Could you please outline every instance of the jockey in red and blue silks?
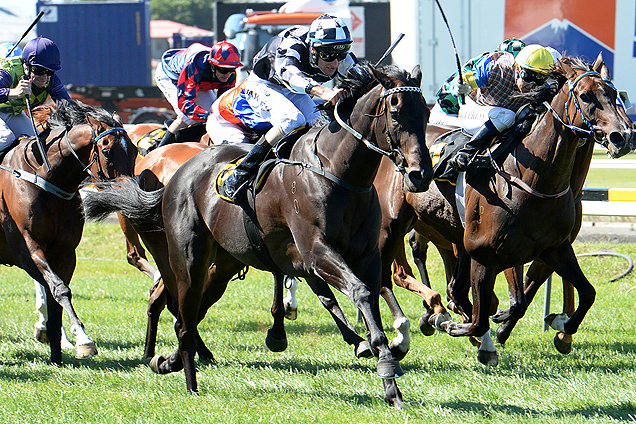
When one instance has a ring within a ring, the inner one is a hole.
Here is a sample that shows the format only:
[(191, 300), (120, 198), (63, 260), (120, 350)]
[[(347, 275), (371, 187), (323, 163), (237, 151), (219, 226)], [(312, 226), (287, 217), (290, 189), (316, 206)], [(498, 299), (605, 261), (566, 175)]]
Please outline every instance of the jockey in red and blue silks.
[(156, 70), (155, 79), (158, 86), (174, 109), (178, 118), (170, 125), (159, 147), (175, 141), (174, 133), (179, 129), (194, 123), (205, 122), (210, 112), (211, 106), (216, 97), (234, 86), (236, 82), (236, 76), (235, 69), (241, 66), (240, 55), (235, 46), (225, 41), (220, 41), (211, 48), (198, 43), (193, 44), (186, 49), (172, 49), (165, 52)]

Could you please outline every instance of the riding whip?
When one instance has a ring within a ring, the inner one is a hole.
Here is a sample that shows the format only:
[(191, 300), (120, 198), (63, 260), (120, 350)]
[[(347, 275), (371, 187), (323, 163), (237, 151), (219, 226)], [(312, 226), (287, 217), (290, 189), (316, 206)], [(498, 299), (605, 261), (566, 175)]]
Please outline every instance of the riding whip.
[(380, 59), (375, 63), (374, 67), (377, 67), (394, 49), (404, 36), (406, 34), (400, 33), (397, 37), (389, 47)]
[(43, 9), (37, 16), (35, 19), (22, 36), (13, 46), (7, 54), (6, 57), (9, 57), (14, 50), (16, 49), (20, 42), (24, 39), (45, 13)]
[[(26, 105), (29, 112), (30, 120), (32, 124), (32, 128), (34, 132), (36, 138), (38, 149), (42, 157), (48, 173), (51, 171), (51, 166), (46, 155), (44, 147), (42, 144), (42, 140), (40, 139), (38, 131), (34, 121), (30, 100), (30, 94), (26, 94), (25, 99)], [(25, 74), (22, 79), (28, 80), (29, 76)]]
[[(455, 55), (457, 68), (458, 68), (458, 73), (459, 83), (462, 84), (463, 80), (461, 68), (461, 64), (460, 60), (455, 43), (449, 24), (442, 8), (438, 0), (436, 0), (437, 5), (448, 30), (449, 35), (451, 40)], [(461, 103), (465, 105), (465, 100), (464, 95), (461, 95)]]

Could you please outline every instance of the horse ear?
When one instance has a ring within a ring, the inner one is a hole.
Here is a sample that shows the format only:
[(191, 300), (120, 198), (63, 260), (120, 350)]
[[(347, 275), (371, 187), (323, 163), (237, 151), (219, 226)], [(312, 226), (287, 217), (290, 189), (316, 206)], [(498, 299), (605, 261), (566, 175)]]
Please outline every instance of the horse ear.
[(419, 64), (415, 66), (411, 72), (412, 78), (416, 79), (417, 85), (418, 86), (422, 85), (421, 84), (422, 74), (421, 69)]
[(592, 66), (593, 70), (599, 73), (604, 78), (611, 80), (611, 77), (609, 69), (606, 64), (605, 64), (603, 59), (602, 52), (601, 51), (597, 57), (597, 58)]
[(103, 129), (103, 123), (87, 115), (86, 117), (89, 125), (96, 133), (101, 133)]
[(373, 66), (369, 66), (374, 76), (380, 83), (385, 89), (390, 89), (395, 87), (395, 84), (393, 80), (388, 76), (377, 69)]
[(112, 116), (115, 121), (118, 122), (120, 126), (123, 126), (123, 121), (119, 114), (117, 112), (113, 112)]

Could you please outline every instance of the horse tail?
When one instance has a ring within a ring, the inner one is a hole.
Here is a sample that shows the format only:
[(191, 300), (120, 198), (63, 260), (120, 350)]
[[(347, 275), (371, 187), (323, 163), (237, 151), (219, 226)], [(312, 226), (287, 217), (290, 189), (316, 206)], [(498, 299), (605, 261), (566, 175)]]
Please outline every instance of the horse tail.
[(154, 191), (145, 191), (140, 187), (138, 178), (132, 177), (122, 177), (115, 180), (95, 183), (96, 190), (87, 191), (83, 198), (84, 212), (86, 219), (94, 221), (102, 221), (112, 213), (119, 212), (133, 223), (145, 227), (163, 228), (161, 208), (164, 187)]

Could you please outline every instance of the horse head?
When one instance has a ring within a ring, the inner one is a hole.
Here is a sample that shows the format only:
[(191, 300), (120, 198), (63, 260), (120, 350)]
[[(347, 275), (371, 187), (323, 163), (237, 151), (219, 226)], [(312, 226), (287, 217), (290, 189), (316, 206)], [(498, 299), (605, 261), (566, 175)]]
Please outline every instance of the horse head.
[(138, 152), (136, 147), (130, 139), (127, 133), (124, 129), (120, 118), (116, 113), (110, 119), (102, 117), (104, 115), (88, 113), (86, 116), (88, 124), (91, 127), (92, 131), (95, 148), (89, 167), (89, 173), (94, 180), (97, 176), (98, 180), (111, 179), (122, 176), (134, 176), (134, 166)]
[(404, 185), (407, 190), (413, 192), (421, 192), (427, 190), (433, 178), (432, 164), (426, 143), (426, 128), (430, 113), (420, 87), (422, 75), (419, 64), (409, 73), (393, 67), (385, 67), (380, 69), (370, 66), (371, 72), (382, 87), (380, 98), (381, 104), (378, 116), (384, 114), (385, 126), (376, 125), (376, 139), (379, 147), (388, 151), (388, 155), (404, 177)]
[(557, 67), (556, 72), (567, 78), (567, 85), (563, 87), (562, 91), (568, 90), (568, 98), (565, 104), (565, 119), (572, 130), (582, 138), (591, 139), (605, 147), (612, 158), (620, 157), (630, 152), (634, 141), (633, 124), (618, 101), (618, 91), (612, 83), (608, 67), (604, 63), (601, 54), (591, 67), (580, 60), (575, 58), (563, 58)]

